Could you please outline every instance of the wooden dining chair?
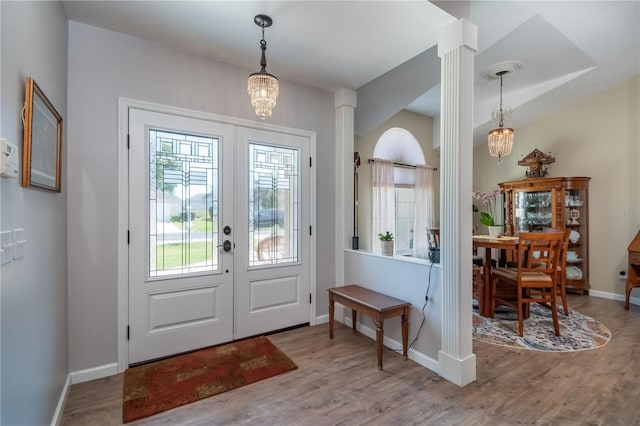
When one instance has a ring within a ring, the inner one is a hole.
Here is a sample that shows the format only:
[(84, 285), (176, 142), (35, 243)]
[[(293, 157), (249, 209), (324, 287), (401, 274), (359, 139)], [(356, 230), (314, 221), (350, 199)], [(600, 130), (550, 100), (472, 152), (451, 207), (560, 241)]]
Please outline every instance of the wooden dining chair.
[[(564, 237), (564, 232), (522, 232), (519, 236), (518, 250), (517, 255), (518, 261), (517, 268), (495, 268), (491, 274), (491, 310), (492, 316), (497, 304), (510, 305), (518, 310), (518, 329), (520, 337), (524, 335), (524, 319), (529, 311), (529, 304), (534, 303), (550, 304), (555, 334), (560, 335), (557, 311), (556, 296), (556, 280), (560, 254)], [(498, 291), (500, 287), (515, 289), (515, 297), (504, 297), (510, 292)]]
[(477, 300), (478, 304), (478, 312), (482, 313), (483, 304), (484, 300), (483, 294), (484, 286), (484, 279), (482, 274), (483, 268), (473, 263), (472, 268), (472, 297)]
[(556, 295), (560, 297), (561, 299), (565, 316), (569, 316), (568, 310), (568, 306), (566, 294), (566, 256), (567, 254), (571, 229), (553, 228), (544, 228), (543, 232), (564, 232), (564, 237), (559, 256), (559, 263), (557, 268), (556, 285)]

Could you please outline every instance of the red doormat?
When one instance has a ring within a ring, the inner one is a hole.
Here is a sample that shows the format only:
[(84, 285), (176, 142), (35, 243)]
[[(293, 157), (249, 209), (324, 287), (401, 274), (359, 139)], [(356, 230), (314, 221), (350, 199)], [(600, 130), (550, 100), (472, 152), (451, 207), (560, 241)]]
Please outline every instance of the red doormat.
[(155, 414), (286, 372), (297, 368), (294, 362), (283, 353), (265, 337), (258, 337), (221, 346), (206, 349), (127, 369), (124, 376), (123, 417), (124, 423)]

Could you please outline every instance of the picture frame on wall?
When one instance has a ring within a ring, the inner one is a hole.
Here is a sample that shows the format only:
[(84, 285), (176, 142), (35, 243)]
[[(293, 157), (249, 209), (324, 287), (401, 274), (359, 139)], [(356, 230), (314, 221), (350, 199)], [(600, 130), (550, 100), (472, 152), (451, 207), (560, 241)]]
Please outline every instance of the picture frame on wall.
[(37, 84), (31, 77), (26, 77), (24, 114), (23, 160), (22, 183), (23, 187), (33, 187), (56, 192), (61, 192), (61, 160), (62, 138), (62, 117)]

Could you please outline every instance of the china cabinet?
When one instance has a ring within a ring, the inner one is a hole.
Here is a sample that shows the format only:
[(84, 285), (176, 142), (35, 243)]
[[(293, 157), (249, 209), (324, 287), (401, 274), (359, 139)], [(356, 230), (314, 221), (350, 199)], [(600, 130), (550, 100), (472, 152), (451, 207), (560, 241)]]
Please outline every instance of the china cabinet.
[(499, 184), (504, 196), (505, 222), (507, 235), (517, 235), (521, 232), (543, 231), (544, 228), (559, 228), (571, 230), (566, 261), (566, 288), (570, 291), (577, 291), (587, 294), (590, 287), (588, 278), (589, 264), (588, 205), (588, 191), (589, 177), (552, 177), (550, 178), (531, 178), (517, 181), (505, 182)]

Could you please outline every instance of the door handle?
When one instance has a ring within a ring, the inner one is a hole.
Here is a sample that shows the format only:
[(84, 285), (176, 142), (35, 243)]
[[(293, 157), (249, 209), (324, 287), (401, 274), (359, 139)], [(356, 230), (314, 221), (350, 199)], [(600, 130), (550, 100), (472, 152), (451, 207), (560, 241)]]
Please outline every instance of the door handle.
[(232, 247), (232, 243), (228, 240), (226, 240), (221, 244), (217, 245), (218, 248), (222, 247), (225, 252), (227, 252), (231, 251)]

